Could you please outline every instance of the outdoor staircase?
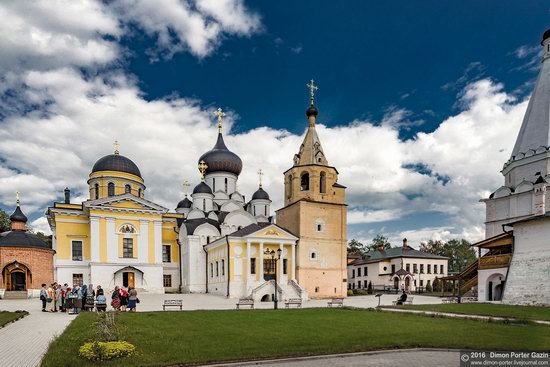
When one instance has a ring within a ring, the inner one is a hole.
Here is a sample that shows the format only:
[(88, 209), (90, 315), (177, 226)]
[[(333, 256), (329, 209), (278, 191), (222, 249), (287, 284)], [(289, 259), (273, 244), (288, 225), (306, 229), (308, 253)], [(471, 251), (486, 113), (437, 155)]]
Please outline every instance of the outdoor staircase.
[(460, 290), (460, 294), (463, 295), (471, 289), (478, 284), (478, 278), (476, 273), (476, 276), (473, 277), (467, 281), (463, 284), (461, 284)]
[[(278, 297), (280, 301), (292, 298), (299, 298), (303, 300), (307, 299), (307, 295), (304, 289), (293, 280), (289, 280), (288, 282), (284, 283), (277, 282)], [(275, 280), (270, 280), (266, 281), (259, 286), (252, 290), (251, 294), (251, 298), (257, 301), (259, 301), (264, 294), (273, 294), (275, 289)]]
[(5, 291), (4, 294), (3, 299), (24, 299), (28, 298), (28, 292), (26, 291)]

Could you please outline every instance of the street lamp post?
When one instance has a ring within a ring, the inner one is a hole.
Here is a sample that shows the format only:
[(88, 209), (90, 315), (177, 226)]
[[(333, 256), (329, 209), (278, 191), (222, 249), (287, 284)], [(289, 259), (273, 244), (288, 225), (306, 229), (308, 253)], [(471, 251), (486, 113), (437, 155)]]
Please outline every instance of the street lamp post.
[[(268, 247), (265, 251), (265, 254), (271, 256), (271, 259), (274, 265), (274, 269), (275, 275), (274, 279), (275, 283), (275, 290), (273, 299), (274, 305), (274, 309), (277, 310), (278, 308), (278, 296), (277, 275), (277, 262), (280, 260), (282, 252), (280, 248), (275, 252), (274, 250), (270, 250)], [(277, 254), (277, 257), (274, 255)]]

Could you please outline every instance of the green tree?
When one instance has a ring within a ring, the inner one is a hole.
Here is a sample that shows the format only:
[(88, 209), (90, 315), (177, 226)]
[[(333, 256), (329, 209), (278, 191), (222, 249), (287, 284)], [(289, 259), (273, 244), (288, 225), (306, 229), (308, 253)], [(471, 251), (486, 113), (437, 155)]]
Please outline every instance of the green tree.
[(9, 218), (9, 216), (4, 210), (0, 209), (0, 233), (2, 232), (9, 231), (11, 228), (11, 222)]
[(472, 248), (470, 242), (464, 239), (452, 239), (447, 242), (437, 241), (429, 241), (420, 245), (420, 250), (426, 252), (447, 257), (449, 258), (448, 269), (449, 272), (459, 272), (469, 265), (477, 259), (475, 250)]
[(441, 282), (436, 276), (433, 282), (433, 286), (432, 287), (434, 292), (438, 292), (441, 291)]
[(373, 286), (371, 281), (368, 282), (367, 290), (367, 294), (373, 294)]
[(433, 289), (432, 290), (432, 286), (429, 282), (426, 286), (426, 292), (428, 293), (432, 293)]
[(367, 251), (367, 247), (363, 244), (355, 239), (353, 239), (348, 243), (348, 247), (347, 248), (349, 253), (357, 253), (362, 255), (366, 253)]
[(381, 234), (378, 234), (371, 242), (368, 246), (368, 251), (378, 251), (381, 247), (385, 250), (391, 248), (391, 245), (388, 239), (388, 238)]

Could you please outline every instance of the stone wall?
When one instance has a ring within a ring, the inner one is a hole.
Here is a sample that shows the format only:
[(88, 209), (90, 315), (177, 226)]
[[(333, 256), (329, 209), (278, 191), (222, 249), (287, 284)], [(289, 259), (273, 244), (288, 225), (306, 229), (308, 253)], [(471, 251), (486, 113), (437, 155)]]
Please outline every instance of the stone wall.
[(503, 303), (510, 304), (541, 305), (550, 305), (550, 217), (538, 220), (533, 220), (528, 222), (520, 223), (514, 225), (514, 251), (508, 273), (504, 290)]

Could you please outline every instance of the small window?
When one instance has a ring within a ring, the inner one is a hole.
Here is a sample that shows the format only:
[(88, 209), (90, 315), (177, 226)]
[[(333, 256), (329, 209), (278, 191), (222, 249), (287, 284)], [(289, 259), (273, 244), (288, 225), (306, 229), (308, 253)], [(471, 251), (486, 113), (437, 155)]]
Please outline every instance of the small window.
[(423, 274), (424, 272), (424, 264), (420, 264), (420, 273)]
[(291, 197), (293, 193), (293, 176), (291, 175), (289, 175), (289, 179), (288, 183), (289, 187), (288, 192), (288, 197)]
[(216, 184), (215, 186), (216, 182), (216, 180), (214, 177), (212, 182), (213, 182), (212, 192), (215, 192), (216, 190)]
[(310, 255), (310, 259), (312, 260), (316, 260), (317, 259), (317, 255), (316, 251), (311, 251)]
[(82, 286), (83, 284), (83, 274), (73, 274), (73, 286)]
[(444, 274), (444, 265), (440, 265), (440, 274)]
[(138, 190), (138, 197), (142, 197), (142, 190), (140, 187)]
[(125, 193), (131, 193), (131, 186), (128, 184), (126, 184), (125, 187)]
[(72, 241), (72, 260), (75, 261), (82, 261), (83, 259), (83, 242), (81, 241)]
[(368, 276), (368, 267), (365, 266), (364, 269), (364, 276)]
[(361, 268), (357, 268), (357, 277), (361, 277)]
[(385, 271), (387, 271), (387, 266), (384, 266), (383, 269)]
[(171, 261), (171, 246), (169, 245), (163, 245), (162, 248), (163, 252), (162, 254), (163, 262), (166, 263), (170, 263)]
[(421, 288), (423, 286), (423, 282), (425, 281), (421, 280), (420, 279), (419, 284)]
[(417, 273), (418, 272), (418, 268), (417, 264), (413, 264), (413, 273)]
[(172, 287), (172, 278), (171, 274), (163, 274), (163, 286), (166, 287)]
[(222, 276), (226, 275), (225, 274), (225, 262), (223, 258), (221, 261), (221, 268)]
[(434, 264), (434, 274), (437, 274), (438, 273), (437, 269), (438, 269), (436, 264), (435, 266)]
[(287, 274), (288, 259), (283, 259), (283, 274)]
[(427, 273), (430, 274), (431, 274), (431, 264), (427, 264)]
[(217, 261), (215, 262), (216, 266), (216, 277), (220, 276), (219, 275), (219, 262)]
[(317, 224), (317, 230), (318, 232), (322, 232), (322, 224)]
[(300, 190), (303, 191), (308, 191), (309, 189), (309, 173), (306, 172), (301, 175), (300, 186)]
[(109, 184), (108, 182), (108, 196), (110, 196), (110, 197), (115, 195), (115, 187), (114, 183), (110, 182)]
[(410, 264), (406, 264), (406, 271), (410, 273)]
[(213, 278), (213, 263), (210, 263), (210, 277)]
[(98, 199), (99, 197), (99, 185), (97, 182), (94, 186), (94, 193), (95, 199)]
[(318, 293), (319, 291), (319, 287), (317, 287), (319, 286), (315, 287), (315, 293)]
[(133, 239), (131, 238), (123, 238), (123, 258), (133, 258)]
[(353, 268), (352, 273), (352, 278), (355, 278), (355, 271)]
[(250, 274), (255, 275), (256, 273), (256, 258), (251, 258), (250, 261)]
[(267, 205), (265, 205), (264, 208), (264, 214), (267, 218), (268, 215), (267, 210)]
[(396, 265), (395, 264), (391, 264), (393, 265), (391, 266), (392, 268), (392, 272), (391, 270), (392, 274), (394, 274), (396, 270), (394, 269), (396, 269)]
[(225, 191), (227, 194), (228, 190), (228, 180), (229, 179), (225, 178)]
[(361, 289), (361, 283), (363, 283), (359, 280), (357, 284), (358, 284), (357, 287), (359, 289)]

